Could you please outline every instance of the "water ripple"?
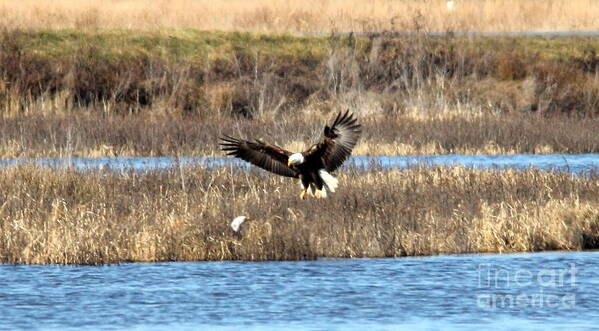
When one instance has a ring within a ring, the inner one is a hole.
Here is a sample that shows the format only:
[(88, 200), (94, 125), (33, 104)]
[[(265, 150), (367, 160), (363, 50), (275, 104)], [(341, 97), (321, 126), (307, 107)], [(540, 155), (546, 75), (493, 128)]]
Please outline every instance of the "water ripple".
[(232, 330), (239, 326), (250, 329), (353, 329), (372, 328), (467, 329), (496, 327), (517, 329), (526, 328), (594, 328), (599, 320), (599, 293), (595, 290), (599, 284), (599, 254), (592, 252), (560, 253), (442, 256), (417, 258), (325, 260), (298, 262), (225, 262), (126, 264), (96, 267), (88, 266), (34, 266), (0, 265), (0, 326), (10, 329), (116, 328), (121, 329), (192, 329), (203, 328)]

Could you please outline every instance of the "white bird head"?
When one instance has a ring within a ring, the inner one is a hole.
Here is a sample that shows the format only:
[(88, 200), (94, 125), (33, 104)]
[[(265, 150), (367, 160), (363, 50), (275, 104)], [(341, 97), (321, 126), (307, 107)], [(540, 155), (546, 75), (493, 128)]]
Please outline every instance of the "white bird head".
[(288, 161), (288, 166), (294, 165), (301, 164), (304, 162), (304, 157), (302, 153), (295, 153), (291, 155), (290, 154)]
[(232, 229), (236, 232), (239, 232), (240, 229), (242, 224), (246, 221), (247, 217), (245, 216), (238, 216), (234, 218), (230, 225)]

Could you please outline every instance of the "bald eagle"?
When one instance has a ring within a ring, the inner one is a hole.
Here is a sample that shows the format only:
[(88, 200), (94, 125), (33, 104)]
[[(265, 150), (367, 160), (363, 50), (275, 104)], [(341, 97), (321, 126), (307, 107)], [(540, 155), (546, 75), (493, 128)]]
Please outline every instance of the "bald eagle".
[(323, 140), (303, 152), (293, 153), (277, 146), (257, 140), (251, 141), (238, 139), (227, 135), (221, 136), (221, 147), (228, 155), (237, 157), (261, 168), (279, 175), (301, 179), (303, 188), (299, 198), (304, 199), (308, 192), (317, 198), (325, 198), (328, 192), (335, 192), (338, 185), (338, 180), (331, 175), (350, 155), (361, 134), (361, 126), (349, 111), (338, 114), (330, 127), (325, 124)]

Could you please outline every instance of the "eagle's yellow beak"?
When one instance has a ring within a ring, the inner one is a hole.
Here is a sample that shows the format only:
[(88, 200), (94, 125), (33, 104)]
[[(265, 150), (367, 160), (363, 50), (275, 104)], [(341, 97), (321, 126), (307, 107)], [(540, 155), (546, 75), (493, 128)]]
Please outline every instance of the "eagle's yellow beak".
[(293, 164), (293, 162), (292, 161), (288, 161), (288, 166), (294, 165)]

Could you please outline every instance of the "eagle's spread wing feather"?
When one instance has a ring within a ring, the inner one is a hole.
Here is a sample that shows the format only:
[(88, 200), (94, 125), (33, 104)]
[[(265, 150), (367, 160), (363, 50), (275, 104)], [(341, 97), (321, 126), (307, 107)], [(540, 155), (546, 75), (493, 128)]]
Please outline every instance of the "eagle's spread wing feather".
[(298, 177), (298, 173), (287, 165), (288, 158), (291, 153), (279, 147), (262, 142), (258, 140), (254, 142), (235, 138), (225, 135), (221, 140), (220, 144), (223, 151), (227, 152), (228, 155), (237, 157), (268, 171), (284, 176), (291, 177)]
[(316, 155), (321, 157), (324, 163), (326, 171), (331, 172), (335, 170), (342, 165), (345, 160), (349, 157), (361, 134), (361, 126), (349, 111), (343, 113), (339, 113), (336, 118), (331, 127), (325, 125), (324, 134), (325, 138), (322, 142), (314, 146), (308, 153)]

